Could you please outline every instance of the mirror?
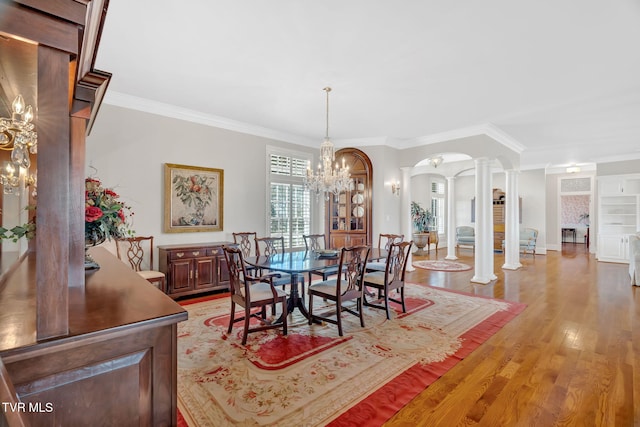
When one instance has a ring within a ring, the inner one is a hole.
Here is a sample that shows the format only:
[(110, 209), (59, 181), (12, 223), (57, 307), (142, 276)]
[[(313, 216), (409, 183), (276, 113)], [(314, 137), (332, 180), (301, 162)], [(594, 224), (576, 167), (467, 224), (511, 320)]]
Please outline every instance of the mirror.
[[(0, 34), (0, 118), (11, 119), (13, 102), (20, 93), (28, 106), (32, 106), (37, 117), (37, 45)], [(25, 208), (36, 203), (32, 194), (34, 186), (24, 186), (29, 174), (36, 175), (36, 155), (30, 154), (31, 165), (29, 170), (22, 168), (12, 169), (11, 156), (12, 149), (8, 145), (7, 149), (0, 149), (0, 172), (6, 176), (11, 174), (7, 172), (7, 167), (17, 176), (16, 185), (3, 188), (0, 192), (0, 222), (4, 228), (9, 229), (17, 225), (25, 224), (33, 213)], [(28, 248), (28, 242), (23, 238), (17, 242), (7, 239), (3, 239), (0, 248), (0, 275), (5, 273)], [(32, 120), (37, 124), (37, 119)]]

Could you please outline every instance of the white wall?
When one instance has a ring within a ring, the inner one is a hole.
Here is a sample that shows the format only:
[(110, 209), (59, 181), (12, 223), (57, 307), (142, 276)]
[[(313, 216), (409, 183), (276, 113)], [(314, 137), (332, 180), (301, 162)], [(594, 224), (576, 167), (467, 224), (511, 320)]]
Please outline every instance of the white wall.
[[(114, 189), (135, 213), (132, 224), (138, 235), (154, 235), (156, 245), (221, 241), (231, 241), (233, 231), (256, 231), (260, 234), (266, 234), (266, 146), (272, 146), (311, 153), (317, 157), (317, 148), (293, 144), (122, 108), (104, 104), (87, 140), (87, 176), (94, 174), (107, 186)], [(171, 163), (224, 169), (224, 229), (220, 232), (164, 233), (164, 163)], [(372, 239), (375, 244), (379, 233), (401, 233), (401, 199), (391, 193), (390, 183), (401, 179), (400, 150), (382, 146), (358, 147), (370, 157), (373, 167), (373, 222)], [(544, 170), (522, 172), (519, 177), (520, 194), (523, 198), (523, 225), (540, 230), (538, 245), (541, 253), (546, 245)], [(456, 225), (471, 225), (471, 200), (474, 196), (475, 176), (461, 176), (456, 179)], [(430, 187), (428, 174), (412, 177), (412, 199), (426, 204)], [(312, 222), (320, 232), (324, 210), (321, 203)], [(494, 175), (494, 187), (504, 188), (504, 173)], [(414, 190), (425, 187), (424, 201)]]
[[(546, 253), (546, 210), (545, 187), (545, 173), (544, 169), (533, 170), (520, 172), (518, 176), (518, 187), (519, 195), (522, 199), (522, 227), (536, 228), (539, 232), (536, 253)], [(455, 188), (456, 198), (456, 226), (466, 225), (475, 226), (471, 221), (471, 201), (475, 196), (475, 176), (460, 176), (456, 178)], [(504, 172), (493, 173), (492, 179), (494, 188), (506, 189)]]
[(401, 197), (393, 195), (391, 188), (391, 182), (401, 181), (402, 177), (402, 173), (398, 166), (398, 150), (384, 146), (373, 146), (371, 147), (357, 147), (362, 151), (370, 158), (372, 164), (373, 172), (372, 192), (373, 196), (372, 218), (373, 222), (372, 239), (372, 244), (377, 245), (379, 233), (392, 234), (403, 234), (400, 217), (401, 213)]
[[(266, 231), (266, 145), (314, 153), (318, 151), (306, 147), (136, 111), (104, 104), (101, 109), (87, 142), (87, 176), (95, 174), (104, 184), (120, 194), (122, 200), (131, 206), (134, 213), (132, 225), (138, 235), (153, 235), (155, 245), (221, 241), (232, 241), (232, 231), (255, 231), (263, 235)], [(164, 211), (164, 163), (171, 163), (224, 169), (224, 215), (223, 232), (163, 233)]]

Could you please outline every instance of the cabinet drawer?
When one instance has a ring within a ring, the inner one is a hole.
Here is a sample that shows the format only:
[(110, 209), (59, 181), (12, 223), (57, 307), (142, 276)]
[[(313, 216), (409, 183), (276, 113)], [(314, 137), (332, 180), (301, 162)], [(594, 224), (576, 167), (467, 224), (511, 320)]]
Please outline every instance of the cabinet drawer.
[(197, 250), (193, 250), (171, 251), (169, 254), (169, 259), (173, 260), (177, 260), (181, 259), (199, 257), (207, 255), (207, 249), (199, 249)]
[(207, 251), (207, 255), (210, 256), (224, 256), (224, 252), (222, 247), (217, 247), (213, 248), (208, 248)]

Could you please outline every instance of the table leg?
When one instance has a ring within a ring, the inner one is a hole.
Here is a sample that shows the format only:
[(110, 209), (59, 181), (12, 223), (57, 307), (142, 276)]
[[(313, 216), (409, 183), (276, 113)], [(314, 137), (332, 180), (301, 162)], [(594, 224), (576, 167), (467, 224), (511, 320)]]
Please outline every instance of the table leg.
[[(305, 318), (309, 319), (309, 314), (307, 309), (304, 303), (304, 295), (301, 297), (299, 294), (298, 289), (299, 273), (291, 273), (291, 291), (289, 297), (287, 301), (287, 310), (288, 314), (291, 314), (295, 308), (298, 308)], [(280, 317), (279, 321), (283, 320)]]

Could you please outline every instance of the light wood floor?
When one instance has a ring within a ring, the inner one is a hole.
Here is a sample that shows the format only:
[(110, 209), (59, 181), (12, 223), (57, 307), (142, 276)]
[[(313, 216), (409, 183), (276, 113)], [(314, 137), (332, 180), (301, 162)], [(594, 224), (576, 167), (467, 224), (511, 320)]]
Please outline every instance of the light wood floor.
[[(526, 303), (528, 307), (506, 326), (418, 396), (386, 423), (385, 427), (406, 426), (640, 426), (640, 287), (631, 287), (626, 264), (601, 263), (586, 253), (584, 245), (563, 244), (563, 252), (551, 251), (546, 255), (525, 256), (521, 261), (524, 267), (516, 271), (502, 270), (503, 255), (495, 254), (496, 281), (487, 285), (470, 283), (473, 271), (449, 273), (417, 269), (409, 274), (409, 280), (470, 293)], [(473, 252), (469, 249), (460, 249), (458, 261), (473, 265)], [(437, 254), (432, 250), (430, 256), (414, 259), (444, 259), (447, 249), (440, 249)]]

